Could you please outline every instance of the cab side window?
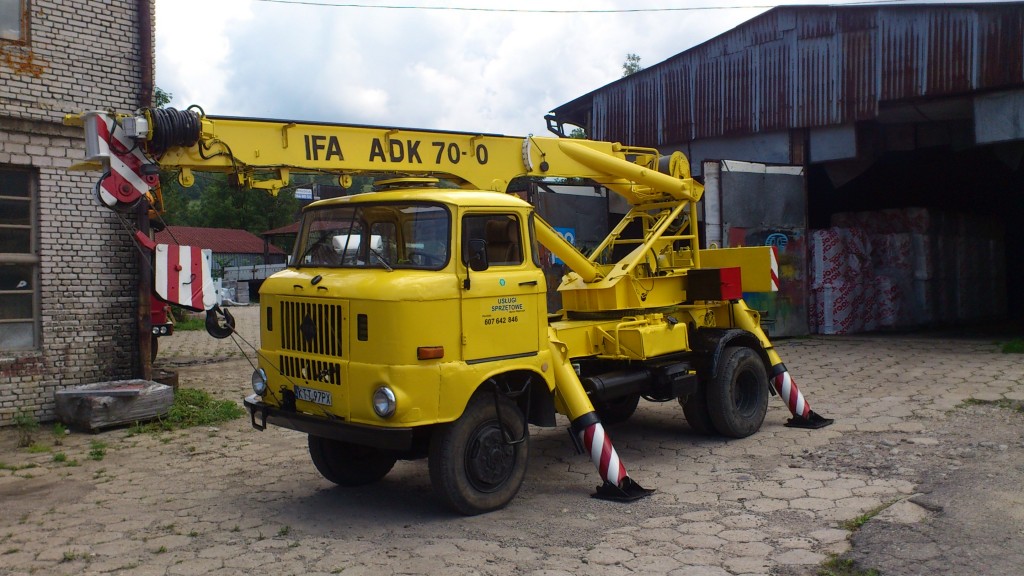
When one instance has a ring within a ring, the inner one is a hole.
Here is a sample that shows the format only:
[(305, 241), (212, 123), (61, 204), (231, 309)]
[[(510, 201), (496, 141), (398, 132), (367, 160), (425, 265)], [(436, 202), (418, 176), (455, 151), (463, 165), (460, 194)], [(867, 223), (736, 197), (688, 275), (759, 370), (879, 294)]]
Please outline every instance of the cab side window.
[(519, 221), (515, 215), (511, 214), (466, 215), (463, 220), (463, 263), (468, 262), (468, 249), (469, 241), (473, 239), (485, 240), (489, 266), (515, 266), (523, 263), (523, 254)]

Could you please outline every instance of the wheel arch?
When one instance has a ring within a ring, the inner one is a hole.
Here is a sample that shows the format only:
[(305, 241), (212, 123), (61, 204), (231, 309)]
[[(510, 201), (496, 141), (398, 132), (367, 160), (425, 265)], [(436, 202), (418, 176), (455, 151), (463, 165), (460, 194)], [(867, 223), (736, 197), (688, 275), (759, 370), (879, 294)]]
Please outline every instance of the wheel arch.
[(546, 379), (539, 373), (532, 370), (522, 369), (515, 369), (491, 375), (478, 386), (473, 395), (483, 393), (490, 394), (495, 390), (511, 399), (519, 408), (526, 417), (529, 423), (544, 427), (555, 427), (555, 410), (553, 397)]
[(722, 353), (729, 346), (741, 346), (753, 349), (757, 354), (765, 368), (766, 374), (770, 375), (772, 366), (766, 350), (762, 347), (757, 337), (751, 333), (740, 329), (720, 329), (706, 328), (697, 330), (690, 347), (698, 354), (698, 371), (703, 372), (710, 378), (717, 377)]

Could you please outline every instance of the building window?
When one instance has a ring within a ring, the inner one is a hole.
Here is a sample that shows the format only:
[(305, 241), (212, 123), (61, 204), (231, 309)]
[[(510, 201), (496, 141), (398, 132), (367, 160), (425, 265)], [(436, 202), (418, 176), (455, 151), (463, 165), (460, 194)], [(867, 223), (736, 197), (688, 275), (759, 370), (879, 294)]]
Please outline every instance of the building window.
[(28, 21), (29, 15), (28, 4), (28, 0), (0, 0), (0, 41), (28, 42)]
[(34, 203), (36, 174), (31, 170), (0, 168), (0, 351), (37, 349), (39, 344), (38, 327), (39, 294), (38, 285), (38, 273), (39, 261), (35, 231), (37, 220)]

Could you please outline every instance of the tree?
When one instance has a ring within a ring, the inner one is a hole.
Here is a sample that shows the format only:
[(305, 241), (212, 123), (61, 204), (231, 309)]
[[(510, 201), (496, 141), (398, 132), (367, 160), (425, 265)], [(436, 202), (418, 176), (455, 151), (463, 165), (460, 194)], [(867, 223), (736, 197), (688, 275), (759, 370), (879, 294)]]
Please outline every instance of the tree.
[(154, 106), (157, 108), (162, 108), (169, 104), (173, 98), (173, 94), (169, 93), (165, 91), (161, 88), (157, 86), (154, 91)]
[(576, 127), (569, 133), (569, 138), (576, 139), (586, 139), (587, 137), (585, 132), (583, 128)]
[(623, 73), (623, 77), (631, 75), (643, 70), (643, 67), (640, 63), (641, 58), (638, 54), (630, 53), (626, 55), (626, 60), (622, 65)]

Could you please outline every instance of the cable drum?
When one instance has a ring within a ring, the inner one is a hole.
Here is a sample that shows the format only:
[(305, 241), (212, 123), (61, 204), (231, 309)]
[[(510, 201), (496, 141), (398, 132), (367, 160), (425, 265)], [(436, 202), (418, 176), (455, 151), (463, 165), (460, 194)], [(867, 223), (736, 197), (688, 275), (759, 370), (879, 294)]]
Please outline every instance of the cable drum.
[(191, 108), (184, 110), (178, 110), (174, 108), (154, 108), (149, 110), (153, 125), (153, 136), (147, 146), (152, 153), (159, 155), (172, 147), (191, 147), (199, 140), (201, 129), (200, 114)]

